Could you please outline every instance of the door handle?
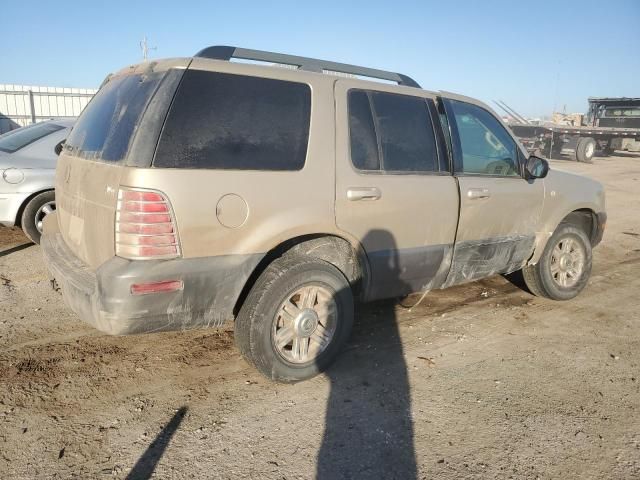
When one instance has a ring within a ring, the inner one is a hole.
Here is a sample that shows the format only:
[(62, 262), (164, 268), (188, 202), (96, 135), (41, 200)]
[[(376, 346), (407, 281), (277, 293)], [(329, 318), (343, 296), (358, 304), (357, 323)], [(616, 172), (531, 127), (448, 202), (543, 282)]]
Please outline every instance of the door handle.
[(377, 200), (381, 198), (381, 191), (376, 187), (356, 187), (352, 188), (347, 188), (347, 199), (351, 201), (368, 200)]
[(480, 199), (489, 198), (491, 195), (489, 189), (485, 188), (470, 188), (467, 192), (467, 197), (470, 199)]

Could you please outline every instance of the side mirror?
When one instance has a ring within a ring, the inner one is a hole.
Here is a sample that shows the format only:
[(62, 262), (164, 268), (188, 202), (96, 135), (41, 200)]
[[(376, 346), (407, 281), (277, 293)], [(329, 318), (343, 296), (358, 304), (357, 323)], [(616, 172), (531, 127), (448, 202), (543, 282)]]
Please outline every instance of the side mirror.
[(526, 161), (525, 168), (528, 178), (532, 179), (539, 178), (543, 178), (547, 176), (549, 169), (549, 164), (547, 160), (536, 156), (532, 154)]
[(54, 150), (56, 154), (57, 155), (59, 156), (62, 150), (66, 140), (66, 138), (55, 145)]

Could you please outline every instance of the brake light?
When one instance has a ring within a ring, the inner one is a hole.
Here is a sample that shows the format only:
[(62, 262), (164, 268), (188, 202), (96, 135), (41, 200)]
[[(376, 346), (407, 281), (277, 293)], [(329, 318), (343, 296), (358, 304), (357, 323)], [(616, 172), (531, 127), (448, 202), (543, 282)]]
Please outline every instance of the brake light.
[(180, 248), (175, 219), (169, 201), (163, 193), (154, 191), (137, 189), (119, 188), (115, 224), (115, 251), (118, 256), (131, 259), (161, 259), (174, 258), (180, 256)]

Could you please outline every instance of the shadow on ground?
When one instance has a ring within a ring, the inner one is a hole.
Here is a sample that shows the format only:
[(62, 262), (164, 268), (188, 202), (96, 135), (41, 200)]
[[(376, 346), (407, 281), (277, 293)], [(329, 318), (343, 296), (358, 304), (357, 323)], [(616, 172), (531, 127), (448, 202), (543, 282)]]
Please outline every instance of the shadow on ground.
[(175, 413), (167, 425), (162, 429), (151, 443), (147, 449), (138, 460), (126, 478), (126, 480), (145, 480), (151, 478), (157, 465), (162, 457), (174, 434), (180, 425), (187, 411), (187, 407), (183, 406)]
[(25, 249), (29, 247), (35, 245), (32, 243), (27, 243), (20, 245), (16, 246), (3, 250), (0, 251), (0, 257), (2, 257), (7, 256), (11, 254)]
[(632, 158), (640, 158), (640, 152), (622, 151), (617, 151), (613, 154), (617, 157)]
[[(399, 478), (409, 480), (417, 478), (417, 474), (410, 390), (403, 347), (399, 334), (394, 301), (384, 301), (361, 307), (356, 316), (356, 322), (349, 349), (326, 374), (331, 383), (329, 398), (327, 403), (324, 434), (317, 462), (317, 480), (363, 478), (390, 479)], [(382, 230), (375, 230), (367, 235), (375, 236), (378, 243), (388, 248), (389, 254), (382, 268), (391, 288), (411, 291), (400, 279), (400, 269), (396, 255), (395, 241), (390, 233)]]
[(332, 383), (326, 411), (325, 430), (321, 448), (318, 455), (317, 479), (393, 478), (414, 479), (417, 474), (414, 446), (410, 391), (403, 348), (398, 332), (394, 301), (386, 301), (363, 306), (357, 315), (355, 329), (348, 351), (342, 354), (337, 363), (326, 373)]

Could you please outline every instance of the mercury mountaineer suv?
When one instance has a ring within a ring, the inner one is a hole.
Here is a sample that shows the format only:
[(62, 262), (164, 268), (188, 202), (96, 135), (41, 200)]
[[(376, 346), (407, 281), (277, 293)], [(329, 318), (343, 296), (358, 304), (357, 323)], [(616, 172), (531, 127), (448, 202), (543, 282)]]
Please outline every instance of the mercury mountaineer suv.
[(591, 179), (551, 170), (545, 160), (529, 154), (489, 106), (467, 96), (423, 90), (410, 76), (321, 60), (218, 45), (204, 49), (193, 57), (154, 61), (126, 68), (109, 78), (83, 112), (66, 141), (57, 166), (56, 183), (57, 211), (46, 218), (42, 243), (46, 263), (66, 302), (81, 318), (107, 334), (125, 334), (217, 326), (234, 319), (236, 344), (246, 359), (265, 375), (277, 381), (302, 381), (327, 368), (349, 336), (354, 316), (354, 299), (367, 301), (429, 291), (520, 269), (530, 292), (561, 301), (575, 297), (586, 285), (591, 272), (592, 248), (601, 241), (606, 219), (603, 187)]

